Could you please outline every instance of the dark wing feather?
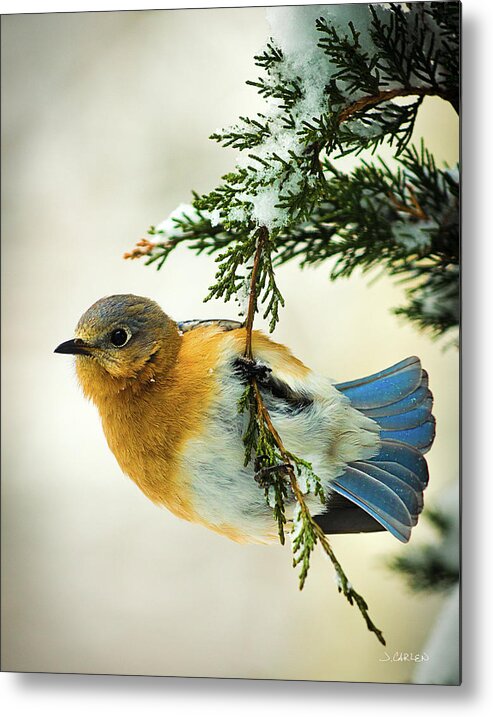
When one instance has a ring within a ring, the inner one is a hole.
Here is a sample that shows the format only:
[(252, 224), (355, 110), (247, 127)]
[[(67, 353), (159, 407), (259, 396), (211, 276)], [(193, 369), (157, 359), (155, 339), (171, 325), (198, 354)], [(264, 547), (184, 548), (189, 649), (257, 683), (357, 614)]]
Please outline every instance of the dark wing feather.
[(288, 409), (291, 412), (297, 412), (311, 406), (313, 402), (312, 398), (303, 392), (295, 390), (284, 381), (276, 377), (270, 368), (254, 360), (250, 360), (244, 357), (237, 357), (233, 363), (233, 368), (236, 374), (240, 376), (241, 380), (246, 384), (250, 379), (255, 378), (260, 388), (261, 393), (266, 401), (268, 410), (284, 410)]
[(327, 512), (313, 517), (325, 534), (336, 534), (363, 533), (384, 531), (385, 529), (381, 524), (371, 517), (368, 513), (357, 506), (351, 501), (337, 494), (331, 494), (329, 499)]

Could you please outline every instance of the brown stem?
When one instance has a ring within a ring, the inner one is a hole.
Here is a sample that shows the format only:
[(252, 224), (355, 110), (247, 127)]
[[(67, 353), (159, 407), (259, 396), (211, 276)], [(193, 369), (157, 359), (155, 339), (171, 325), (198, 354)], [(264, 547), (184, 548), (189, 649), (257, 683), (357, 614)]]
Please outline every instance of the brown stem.
[[(252, 335), (256, 304), (256, 285), (262, 252), (269, 235), (266, 227), (260, 227), (251, 278), (247, 315), (245, 323), (246, 333), (245, 357), (251, 360), (253, 359), (252, 344)], [(251, 382), (254, 393), (259, 419), (265, 422), (279, 450), (283, 460), (288, 467), (289, 472), (295, 482), (294, 470), (290, 459), (279, 435), (271, 420), (270, 415), (264, 404), (256, 379), (252, 377)]]
[(387, 193), (389, 198), (397, 210), (408, 214), (420, 220), (426, 221), (430, 218), (428, 216), (421, 206), (413, 189), (407, 184), (406, 187), (410, 196), (411, 206), (399, 201), (392, 192)]
[(403, 88), (381, 91), (376, 95), (366, 96), (349, 105), (339, 113), (338, 120), (338, 125), (350, 118), (350, 116), (359, 111), (368, 107), (374, 106), (383, 102), (397, 97), (416, 96), (422, 97), (427, 96), (438, 96), (445, 100), (454, 104), (449, 96), (442, 92), (429, 88), (422, 88), (415, 87), (411, 88)]
[(429, 218), (428, 216), (421, 206), (414, 191), (411, 186), (407, 186), (408, 191), (412, 202), (416, 217), (422, 220), (428, 220)]
[(245, 357), (251, 360), (253, 359), (252, 346), (252, 334), (254, 318), (256, 307), (256, 285), (260, 264), (261, 255), (265, 244), (268, 238), (268, 231), (265, 227), (261, 227), (259, 231), (257, 243), (250, 283), (249, 297), (247, 315), (245, 323), (246, 333), (246, 344), (244, 353)]

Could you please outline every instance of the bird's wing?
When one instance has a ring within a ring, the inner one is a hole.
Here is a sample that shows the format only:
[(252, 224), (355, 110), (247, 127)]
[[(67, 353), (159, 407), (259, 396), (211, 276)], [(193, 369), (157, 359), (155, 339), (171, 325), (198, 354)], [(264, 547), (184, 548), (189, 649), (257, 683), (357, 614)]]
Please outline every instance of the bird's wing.
[(199, 327), (204, 327), (216, 325), (222, 328), (223, 330), (228, 331), (241, 328), (243, 324), (237, 321), (224, 319), (195, 319), (191, 320), (187, 320), (176, 323), (181, 334)]

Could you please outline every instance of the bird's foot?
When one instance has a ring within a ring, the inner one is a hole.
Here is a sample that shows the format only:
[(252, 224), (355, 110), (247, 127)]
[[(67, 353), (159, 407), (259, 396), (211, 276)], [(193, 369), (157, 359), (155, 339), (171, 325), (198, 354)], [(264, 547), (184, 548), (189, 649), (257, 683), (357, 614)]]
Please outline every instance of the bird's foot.
[(260, 384), (264, 384), (268, 383), (272, 369), (252, 359), (245, 357), (240, 357), (235, 360), (235, 370), (247, 381), (254, 379)]
[(291, 465), (288, 463), (282, 463), (271, 466), (261, 467), (255, 472), (254, 477), (255, 481), (262, 487), (265, 488), (270, 485), (270, 481), (267, 480), (272, 473), (276, 473), (287, 474), (291, 468)]

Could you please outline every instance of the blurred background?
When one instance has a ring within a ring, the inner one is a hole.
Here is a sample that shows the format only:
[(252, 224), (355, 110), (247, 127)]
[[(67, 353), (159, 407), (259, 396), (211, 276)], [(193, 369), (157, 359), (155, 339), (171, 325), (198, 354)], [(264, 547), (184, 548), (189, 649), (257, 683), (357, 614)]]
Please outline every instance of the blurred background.
[[(177, 204), (191, 200), (190, 190), (209, 191), (234, 164), (235, 154), (206, 139), (213, 131), (263, 108), (254, 90), (243, 83), (258, 76), (252, 60), (270, 33), (263, 8), (3, 16), (2, 26), (2, 668), (6, 670), (399, 682), (411, 680), (413, 663), (386, 661), (384, 649), (366, 629), (360, 614), (338, 594), (329, 563), (315, 554), (305, 589), (300, 594), (288, 547), (241, 546), (153, 506), (121, 472), (105, 443), (96, 409), (84, 400), (75, 380), (72, 358), (52, 355), (56, 344), (71, 337), (79, 316), (100, 296), (129, 292), (153, 297), (174, 318), (237, 317), (235, 304), (201, 303), (214, 276), (214, 261), (183, 249), (175, 252), (161, 272), (121, 258), (152, 224), (160, 222)], [(369, 374), (414, 353), (422, 357), (436, 401), (437, 438), (429, 457), (431, 480), (425, 499), (431, 506), (458, 476), (458, 360), (455, 348), (446, 350), (389, 312), (402, 301), (403, 289), (381, 276), (375, 283), (359, 275), (330, 284), (328, 266), (301, 270), (294, 264), (279, 269), (279, 282), (287, 303), (274, 336), (314, 369), (339, 380)], [(400, 576), (385, 567), (389, 558), (407, 549), (383, 533), (365, 536), (335, 536), (331, 542), (353, 585), (368, 601), (372, 618), (387, 636), (387, 653), (422, 651), (444, 600), (440, 595), (410, 593)], [(454, 112), (441, 101), (425, 100), (414, 137), (425, 136), (438, 162), (456, 163), (458, 152), (458, 123)], [(411, 545), (435, 539), (423, 520), (413, 534)]]

